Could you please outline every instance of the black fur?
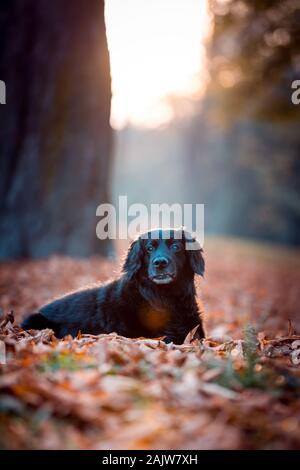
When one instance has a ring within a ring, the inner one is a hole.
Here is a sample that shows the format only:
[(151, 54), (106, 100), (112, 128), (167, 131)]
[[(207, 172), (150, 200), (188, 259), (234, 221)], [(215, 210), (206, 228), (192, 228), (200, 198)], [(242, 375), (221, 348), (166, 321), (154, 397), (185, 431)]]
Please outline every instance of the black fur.
[(53, 301), (40, 309), (38, 313), (29, 316), (22, 324), (23, 329), (36, 329), (51, 328), (59, 338), (69, 334), (76, 336), (79, 330), (83, 333), (98, 334), (116, 332), (121, 335), (129, 337), (149, 337), (166, 336), (165, 341), (180, 344), (190, 330), (199, 324), (198, 333), (199, 338), (205, 337), (196, 301), (194, 278), (195, 273), (203, 276), (205, 266), (200, 246), (195, 250), (187, 252), (185, 242), (193, 240), (187, 232), (181, 231), (182, 235), (181, 241), (173, 237), (180, 232), (172, 230), (168, 234), (168, 238), (164, 240), (165, 231), (160, 230), (142, 236), (131, 244), (123, 268), (123, 275), (118, 279), (104, 285), (78, 291)]

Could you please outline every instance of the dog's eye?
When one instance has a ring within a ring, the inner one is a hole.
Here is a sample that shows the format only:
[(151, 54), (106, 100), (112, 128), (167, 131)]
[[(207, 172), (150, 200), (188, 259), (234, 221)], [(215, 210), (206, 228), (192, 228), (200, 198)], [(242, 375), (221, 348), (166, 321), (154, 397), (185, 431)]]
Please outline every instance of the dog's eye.
[(173, 243), (171, 246), (171, 248), (172, 250), (177, 252), (181, 250), (181, 248), (179, 244)]
[(148, 245), (146, 248), (147, 252), (149, 252), (149, 253), (153, 251), (154, 249), (153, 245)]

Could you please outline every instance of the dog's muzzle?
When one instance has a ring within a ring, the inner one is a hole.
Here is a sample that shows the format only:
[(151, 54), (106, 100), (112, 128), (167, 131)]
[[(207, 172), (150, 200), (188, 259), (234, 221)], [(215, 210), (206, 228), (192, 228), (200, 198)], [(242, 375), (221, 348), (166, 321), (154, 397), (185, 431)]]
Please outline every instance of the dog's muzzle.
[(174, 281), (176, 275), (168, 273), (164, 273), (162, 274), (158, 274), (156, 275), (151, 277), (151, 279), (154, 283), (159, 284), (168, 284)]

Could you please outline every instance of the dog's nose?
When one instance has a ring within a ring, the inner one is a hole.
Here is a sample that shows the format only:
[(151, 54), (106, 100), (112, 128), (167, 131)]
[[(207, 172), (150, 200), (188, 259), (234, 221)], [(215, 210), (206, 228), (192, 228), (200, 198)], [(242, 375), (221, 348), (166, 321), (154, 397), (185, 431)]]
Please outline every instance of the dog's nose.
[(168, 259), (164, 257), (156, 257), (153, 261), (153, 265), (158, 269), (162, 269), (166, 267), (169, 263)]

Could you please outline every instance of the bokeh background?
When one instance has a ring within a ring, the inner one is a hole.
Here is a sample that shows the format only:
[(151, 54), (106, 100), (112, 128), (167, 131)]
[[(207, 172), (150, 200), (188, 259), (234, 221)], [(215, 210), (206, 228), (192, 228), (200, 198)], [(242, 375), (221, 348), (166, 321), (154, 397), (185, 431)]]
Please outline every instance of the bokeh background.
[(258, 239), (288, 245), (299, 245), (300, 200), (299, 195), (300, 106), (292, 103), (292, 82), (300, 77), (300, 10), (298, 1), (186, 0), (145, 1), (131, 0), (83, 1), (3, 0), (0, 9), (0, 79), (6, 83), (6, 105), (1, 105), (0, 144), (0, 258), (5, 259), (46, 256), (53, 253), (83, 256), (99, 253), (106, 255), (112, 252), (112, 243), (96, 239), (96, 207), (103, 202), (117, 202), (119, 195), (127, 195), (129, 203), (186, 202), (205, 203), (205, 234)]

